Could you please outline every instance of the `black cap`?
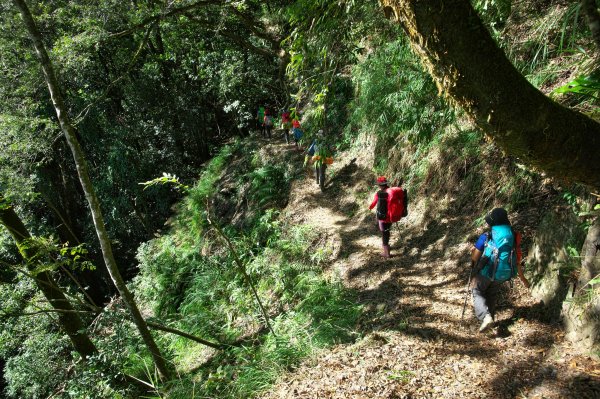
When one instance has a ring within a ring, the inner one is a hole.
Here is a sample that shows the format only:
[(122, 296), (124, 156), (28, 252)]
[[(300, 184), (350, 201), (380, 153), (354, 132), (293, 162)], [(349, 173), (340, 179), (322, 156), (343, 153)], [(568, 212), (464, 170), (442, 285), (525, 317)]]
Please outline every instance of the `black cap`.
[(510, 225), (510, 220), (509, 222), (507, 211), (503, 208), (495, 208), (485, 216), (485, 220), (490, 227), (492, 226), (505, 225)]

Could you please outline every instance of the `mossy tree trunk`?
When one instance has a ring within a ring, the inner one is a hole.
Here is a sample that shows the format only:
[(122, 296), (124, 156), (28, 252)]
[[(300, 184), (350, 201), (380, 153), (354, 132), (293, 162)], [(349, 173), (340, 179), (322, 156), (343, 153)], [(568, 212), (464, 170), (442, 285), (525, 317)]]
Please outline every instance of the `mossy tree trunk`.
[(83, 151), (77, 138), (75, 130), (68, 115), (53, 66), (49, 58), (42, 40), (42, 36), (37, 27), (30, 11), (24, 0), (12, 0), (20, 12), (41, 64), (48, 88), (61, 129), (72, 152), (79, 179), (89, 206), (93, 221), (100, 244), (104, 261), (111, 278), (123, 299), (144, 342), (151, 354), (160, 376), (164, 379), (168, 378), (170, 374), (164, 358), (162, 356), (136, 304), (132, 294), (128, 289), (117, 266), (112, 250), (111, 242), (106, 229), (99, 202), (90, 178), (87, 165)]
[(509, 154), (517, 157), (524, 163), (553, 177), (584, 184), (594, 188), (600, 188), (600, 163), (597, 158), (600, 153), (600, 124), (586, 116), (555, 103), (534, 87), (517, 71), (498, 47), (468, 0), (380, 0), (387, 16), (394, 17), (403, 27), (414, 49), (433, 78), (439, 90), (455, 105), (462, 108), (487, 135)]
[[(60, 325), (69, 337), (75, 349), (84, 359), (96, 353), (97, 349), (88, 336), (84, 331), (84, 326), (78, 314), (64, 294), (58, 286), (49, 272), (44, 271), (37, 274), (35, 280), (38, 287), (54, 310), (58, 312), (58, 318)], [(27, 263), (30, 270), (36, 269), (29, 261), (34, 258), (37, 252), (35, 248), (29, 241), (31, 237), (25, 226), (12, 207), (0, 196), (0, 224), (5, 226), (15, 242), (22, 256)]]

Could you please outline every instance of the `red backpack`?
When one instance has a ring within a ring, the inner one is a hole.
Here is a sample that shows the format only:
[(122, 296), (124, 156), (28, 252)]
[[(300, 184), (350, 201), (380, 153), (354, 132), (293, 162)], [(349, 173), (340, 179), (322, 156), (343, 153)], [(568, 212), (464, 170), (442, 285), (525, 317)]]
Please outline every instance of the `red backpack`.
[(389, 195), (388, 200), (388, 215), (392, 223), (399, 222), (404, 215), (405, 210), (404, 203), (404, 190), (399, 187), (393, 187), (388, 190)]

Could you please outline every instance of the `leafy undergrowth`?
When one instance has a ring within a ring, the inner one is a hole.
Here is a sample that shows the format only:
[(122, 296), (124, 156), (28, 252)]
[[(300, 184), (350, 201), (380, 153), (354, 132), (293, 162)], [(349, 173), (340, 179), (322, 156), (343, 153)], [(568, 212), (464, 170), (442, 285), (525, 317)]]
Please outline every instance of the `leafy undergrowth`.
[[(174, 335), (160, 335), (161, 346), (168, 348), (180, 378), (168, 384), (166, 396), (172, 398), (209, 397), (248, 398), (267, 389), (283, 371), (296, 367), (301, 360), (326, 346), (355, 339), (355, 329), (361, 310), (352, 293), (335, 280), (322, 276), (321, 269), (331, 256), (331, 251), (319, 230), (303, 225), (292, 225), (282, 218), (275, 206), (284, 202), (301, 160), (296, 153), (275, 145), (260, 147), (261, 143), (248, 141), (235, 143), (227, 147), (208, 165), (196, 186), (190, 189), (168, 233), (145, 244), (139, 249), (140, 273), (135, 282), (135, 294), (147, 311), (163, 323), (211, 341), (232, 346), (224, 350), (213, 350)], [(233, 245), (269, 316), (272, 332), (267, 327), (251, 288), (235, 261), (234, 255), (207, 220), (207, 215), (213, 223), (219, 224)], [(149, 358), (133, 355), (129, 372), (151, 383), (153, 379), (144, 366), (151, 364)]]

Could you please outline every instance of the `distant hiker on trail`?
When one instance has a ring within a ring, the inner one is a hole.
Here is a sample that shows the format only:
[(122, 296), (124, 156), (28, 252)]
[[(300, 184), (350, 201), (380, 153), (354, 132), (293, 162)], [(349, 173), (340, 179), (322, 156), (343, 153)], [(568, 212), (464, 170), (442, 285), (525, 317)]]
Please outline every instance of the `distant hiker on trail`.
[(264, 112), (264, 137), (267, 138), (271, 138), (271, 133), (273, 126), (273, 118), (269, 109), (267, 107)]
[(299, 120), (295, 117), (292, 121), (292, 131), (295, 144), (296, 148), (300, 149), (299, 148), (299, 142), (303, 135), (303, 131), (301, 130), (301, 126)]
[(319, 186), (321, 190), (324, 190), (327, 165), (331, 165), (333, 162), (332, 152), (326, 143), (323, 129), (319, 130), (316, 137), (307, 150), (307, 154), (305, 158), (305, 166), (311, 156), (314, 163), (316, 182)]
[(286, 110), (284, 110), (281, 115), (282, 126), (280, 127), (282, 128), (284, 132), (285, 140), (286, 144), (289, 144), (289, 133), (292, 127), (292, 124), (290, 112)]
[(263, 106), (259, 106), (257, 113), (256, 121), (257, 125), (257, 129), (260, 130), (261, 134), (264, 135), (264, 123), (265, 107)]
[(386, 177), (382, 176), (377, 178), (376, 184), (379, 186), (379, 190), (375, 195), (373, 200), (369, 207), (370, 210), (377, 206), (376, 212), (379, 229), (382, 233), (382, 256), (385, 258), (391, 258), (389, 242), (393, 223), (398, 222), (402, 217), (407, 216), (407, 198), (405, 198), (405, 191), (400, 187), (389, 187)]
[(525, 286), (529, 288), (529, 283), (525, 277), (521, 266), (520, 233), (513, 231), (506, 210), (502, 208), (496, 208), (486, 215), (485, 220), (492, 230), (481, 235), (475, 243), (471, 251), (472, 269), (473, 276), (471, 283), (475, 315), (482, 323), (478, 331), (482, 332), (493, 326), (495, 315), (496, 297), (501, 286), (504, 282), (509, 281), (517, 274)]
[(314, 138), (307, 150), (307, 155), (305, 158), (305, 166), (310, 156), (314, 163), (316, 182), (318, 186), (320, 182), (320, 174), (321, 176), (320, 170), (323, 163), (319, 163), (315, 162), (319, 159), (318, 153), (320, 144), (319, 141), (323, 139), (323, 130), (319, 130), (315, 139)]

